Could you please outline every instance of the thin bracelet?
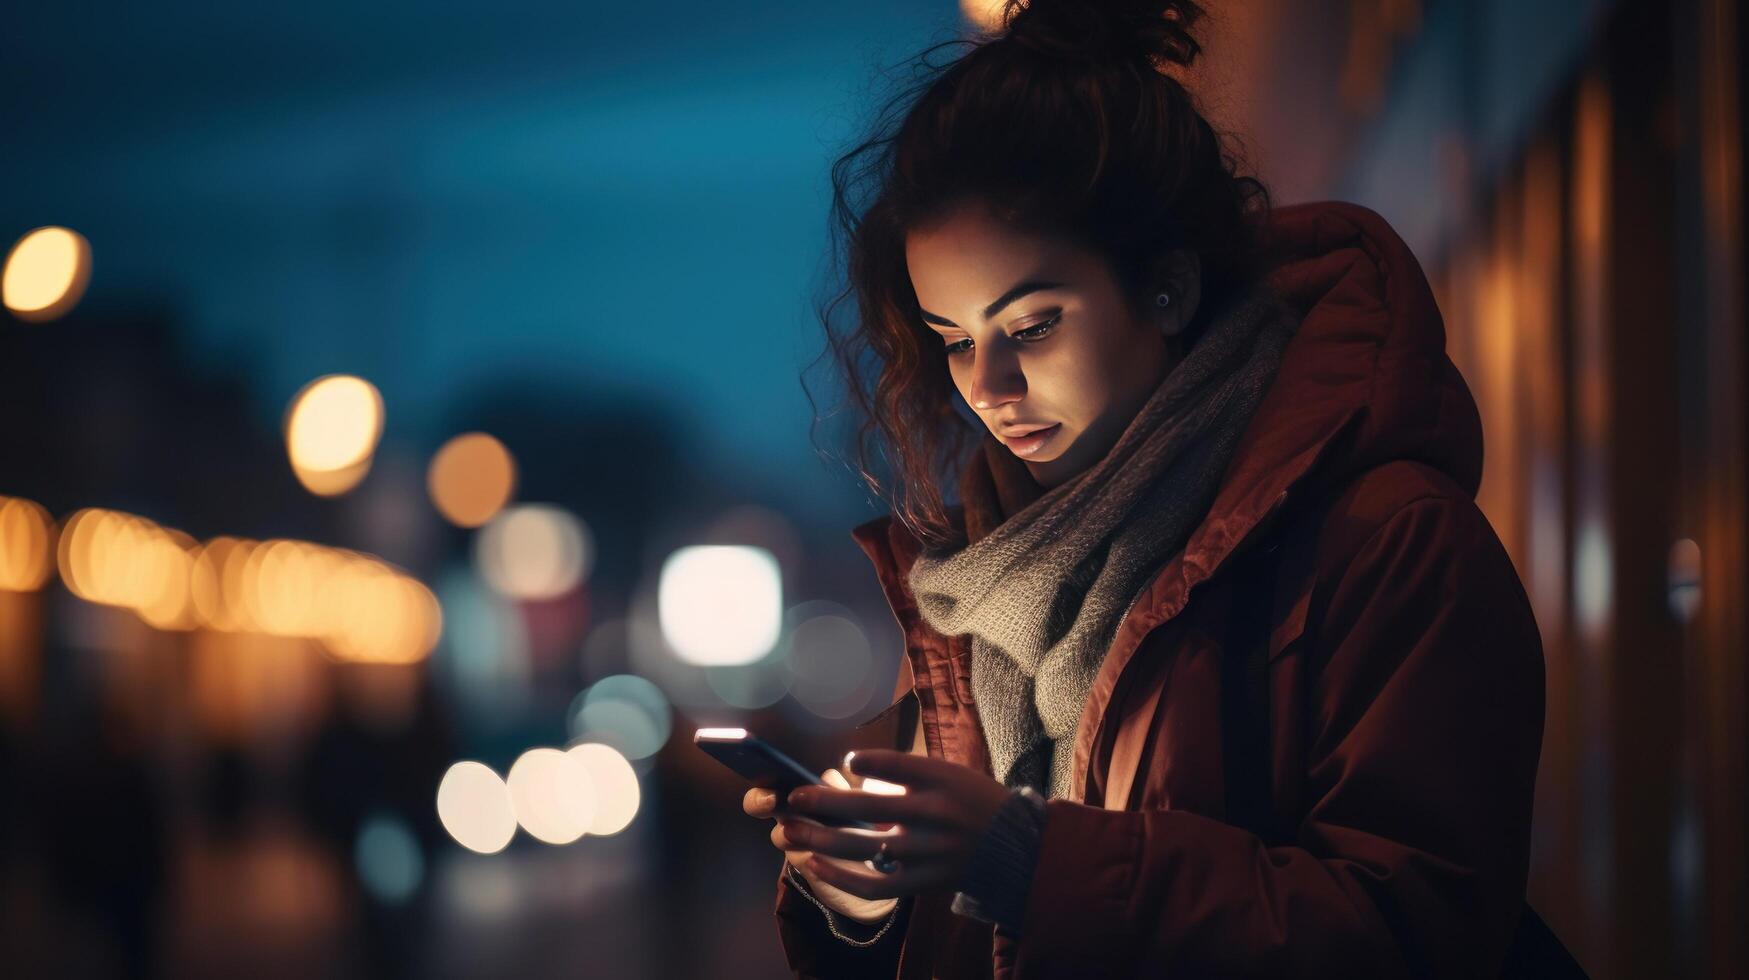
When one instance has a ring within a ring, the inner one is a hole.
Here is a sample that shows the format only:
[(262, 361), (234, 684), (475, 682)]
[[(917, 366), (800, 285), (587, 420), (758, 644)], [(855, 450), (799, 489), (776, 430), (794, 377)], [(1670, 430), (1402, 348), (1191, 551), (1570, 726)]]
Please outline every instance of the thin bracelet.
[(845, 935), (837, 928), (832, 910), (814, 896), (797, 868), (785, 861), (786, 874), (804, 896), (824, 913), (830, 933), (836, 938), (851, 946), (860, 947), (872, 946), (883, 937), (896, 919), (900, 903), (896, 903), (881, 928), (869, 940), (857, 940)]

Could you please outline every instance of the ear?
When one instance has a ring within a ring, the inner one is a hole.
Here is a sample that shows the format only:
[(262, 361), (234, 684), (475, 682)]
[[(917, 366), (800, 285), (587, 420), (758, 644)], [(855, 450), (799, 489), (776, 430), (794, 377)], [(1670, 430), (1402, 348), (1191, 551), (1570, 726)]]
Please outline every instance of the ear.
[(1195, 315), (1201, 296), (1201, 267), (1199, 255), (1192, 249), (1182, 248), (1164, 254), (1155, 262), (1151, 279), (1158, 286), (1152, 292), (1167, 291), (1171, 297), (1171, 304), (1159, 313), (1167, 318), (1174, 328), (1173, 335), (1179, 334)]

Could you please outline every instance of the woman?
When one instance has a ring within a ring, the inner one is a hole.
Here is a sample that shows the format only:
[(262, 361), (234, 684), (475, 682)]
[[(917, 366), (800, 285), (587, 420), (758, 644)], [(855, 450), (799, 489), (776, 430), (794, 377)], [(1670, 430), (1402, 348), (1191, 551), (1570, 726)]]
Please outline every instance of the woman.
[[(1512, 565), (1473, 500), (1482, 461), (1478, 413), (1443, 349), (1442, 322), (1414, 257), (1378, 215), (1346, 203), (1271, 208), (1261, 185), (1240, 175), (1173, 72), (1197, 55), (1195, 2), (1039, 0), (1005, 9), (1006, 29), (897, 101), (893, 127), (844, 158), (834, 172), (858, 322), (834, 347), (894, 471), (893, 513), (855, 529), (905, 633), (897, 748), (854, 752), (849, 775), (902, 785), (904, 794), (858, 792), (840, 772), (783, 800), (751, 790), (746, 812), (778, 818), (771, 839), (786, 854), (775, 911), (790, 967), (800, 976), (1015, 977), (1134, 975), (1410, 977), (1498, 975), (1521, 919), (1544, 690), (1539, 634)], [(882, 825), (883, 833), (831, 829), (818, 819), (855, 818)], [(938, 475), (956, 465), (960, 502), (948, 505)], [(955, 433), (982, 434), (965, 463)], [(865, 207), (850, 204), (863, 181), (873, 193)]]

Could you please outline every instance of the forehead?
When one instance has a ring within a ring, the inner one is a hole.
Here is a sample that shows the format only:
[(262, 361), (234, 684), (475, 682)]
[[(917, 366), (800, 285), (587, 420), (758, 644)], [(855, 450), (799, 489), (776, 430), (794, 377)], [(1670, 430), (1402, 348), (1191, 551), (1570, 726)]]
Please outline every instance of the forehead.
[(962, 205), (933, 222), (910, 229), (905, 244), (907, 266), (920, 303), (929, 310), (943, 312), (930, 304), (981, 307), (1023, 278), (1046, 275), (1071, 286), (1099, 273), (1098, 261), (1092, 254), (1067, 238), (1020, 229), (1002, 222), (978, 205)]

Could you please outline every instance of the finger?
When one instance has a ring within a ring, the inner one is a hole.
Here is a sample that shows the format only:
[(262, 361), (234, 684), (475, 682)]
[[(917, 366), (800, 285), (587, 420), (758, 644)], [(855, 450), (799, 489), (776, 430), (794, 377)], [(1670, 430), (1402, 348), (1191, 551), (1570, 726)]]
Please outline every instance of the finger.
[[(808, 853), (805, 849), (797, 846), (790, 837), (791, 830), (793, 825), (787, 827), (785, 821), (780, 820), (775, 822), (769, 836), (773, 845), (787, 854), (795, 852)], [(791, 860), (792, 865), (799, 862)]]
[(851, 862), (814, 853), (797, 866), (808, 875), (859, 898), (874, 900), (903, 897), (943, 883), (946, 879), (939, 867), (926, 862), (914, 867), (903, 867), (890, 874), (868, 871), (861, 862)]
[(946, 784), (964, 775), (955, 771), (964, 767), (942, 759), (911, 753), (885, 749), (861, 749), (846, 753), (845, 765), (854, 775), (865, 778), (876, 778), (888, 782), (916, 788), (927, 788)]
[(752, 787), (744, 794), (743, 803), (744, 812), (751, 816), (763, 818), (774, 816), (778, 798), (776, 792), (770, 788), (760, 787)]
[(848, 828), (833, 828), (803, 820), (784, 820), (778, 821), (792, 848), (804, 849), (848, 860), (867, 860), (874, 857), (883, 841), (887, 845), (889, 856), (902, 860), (939, 858), (959, 852), (958, 835), (920, 827), (905, 827), (887, 833), (874, 833)]
[[(861, 778), (853, 776), (847, 777), (836, 768), (826, 770), (823, 776), (824, 781), (835, 788), (844, 789), (863, 789), (865, 785)], [(876, 830), (887, 830), (897, 825), (890, 822), (871, 821), (876, 824)], [(855, 781), (850, 783), (846, 782), (847, 778)]]
[(909, 793), (902, 795), (885, 795), (855, 790), (841, 790), (828, 787), (810, 786), (794, 790), (786, 802), (791, 812), (824, 819), (857, 820), (873, 823), (927, 824), (953, 824), (955, 815), (947, 810), (945, 798), (935, 793)]

